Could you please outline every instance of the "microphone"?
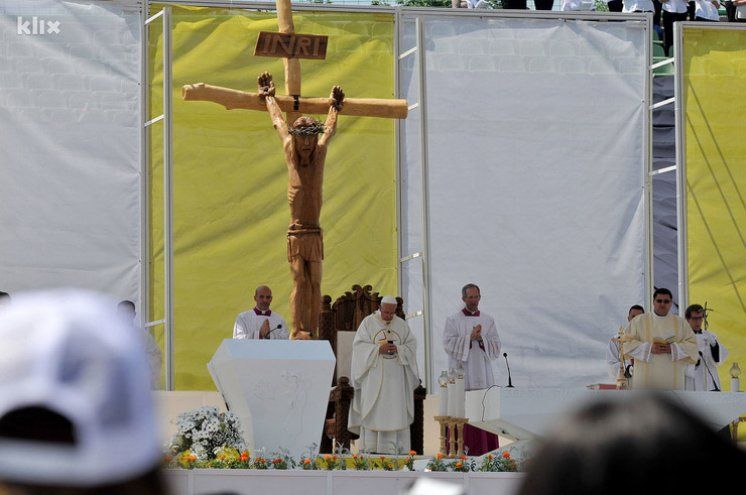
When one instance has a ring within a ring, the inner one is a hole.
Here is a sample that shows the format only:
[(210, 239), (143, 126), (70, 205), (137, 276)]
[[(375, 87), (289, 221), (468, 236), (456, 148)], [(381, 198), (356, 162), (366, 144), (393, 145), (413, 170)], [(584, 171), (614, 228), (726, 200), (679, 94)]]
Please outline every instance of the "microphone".
[(506, 352), (504, 353), (503, 354), (504, 359), (505, 357), (508, 374), (508, 384), (506, 388), (515, 388), (512, 384), (512, 380), (511, 373)]
[(720, 392), (721, 391), (718, 386), (713, 375), (708, 366), (705, 359), (704, 358), (702, 351), (699, 351), (699, 355), (701, 359), (701, 361), (704, 365), (709, 374), (715, 389), (710, 391)]
[(282, 328), (282, 324), (278, 324), (277, 326), (269, 330), (267, 334), (267, 338), (269, 338), (269, 335), (274, 331)]

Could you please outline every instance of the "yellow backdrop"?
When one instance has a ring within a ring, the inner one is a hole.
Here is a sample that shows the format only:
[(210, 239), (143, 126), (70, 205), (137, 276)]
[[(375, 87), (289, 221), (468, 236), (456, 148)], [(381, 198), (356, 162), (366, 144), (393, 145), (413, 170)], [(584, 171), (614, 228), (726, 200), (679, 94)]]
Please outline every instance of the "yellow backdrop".
[[(719, 369), (723, 390), (730, 390), (729, 368), (735, 360), (742, 368), (746, 362), (746, 335), (743, 330), (746, 317), (746, 99), (746, 30), (729, 30), (686, 27), (684, 31), (683, 55), (684, 59), (684, 77), (683, 81), (686, 155), (688, 281), (689, 303), (706, 303), (715, 310), (709, 314), (710, 328), (730, 351), (730, 358)], [(741, 378), (742, 388), (746, 385), (746, 374)]]
[[(273, 309), (287, 317), (291, 279), (286, 256), (286, 230), (289, 218), (286, 192), (287, 174), (281, 144), (266, 112), (227, 110), (214, 103), (181, 101), (181, 85), (199, 82), (256, 92), (256, 78), (265, 69), (273, 73), (278, 92), (284, 94), (283, 60), (252, 56), (259, 31), (278, 31), (274, 13), (223, 9), (173, 8), (174, 179), (175, 327), (175, 388), (185, 390), (214, 388), (205, 366), (223, 338), (230, 338), (236, 314), (253, 306), (253, 287), (266, 283), (274, 290)], [(324, 203), (321, 220), (324, 229), (325, 259), (322, 292), (336, 297), (356, 283), (369, 283), (382, 292), (394, 292), (397, 285), (397, 256), (395, 198), (395, 121), (342, 116), (339, 120), (338, 132), (331, 144), (325, 168)], [(301, 61), (303, 96), (328, 96), (332, 85), (341, 84), (348, 97), (394, 97), (393, 16), (380, 14), (310, 12), (294, 14), (296, 32), (330, 36), (326, 61)], [(162, 144), (160, 123), (152, 129), (151, 154), (151, 319), (162, 318), (163, 293), (162, 192)], [(151, 116), (161, 114), (162, 48), (159, 25), (151, 29)]]

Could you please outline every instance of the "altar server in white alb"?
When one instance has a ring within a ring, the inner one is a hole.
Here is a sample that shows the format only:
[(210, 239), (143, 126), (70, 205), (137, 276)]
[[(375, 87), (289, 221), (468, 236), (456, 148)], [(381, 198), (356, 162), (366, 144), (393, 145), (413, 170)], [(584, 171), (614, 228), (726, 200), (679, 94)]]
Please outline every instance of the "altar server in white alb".
[(717, 371), (717, 367), (727, 359), (728, 351), (718, 340), (715, 334), (702, 328), (705, 317), (705, 310), (700, 304), (693, 304), (686, 309), (685, 318), (690, 325), (696, 337), (699, 356), (697, 363), (687, 367), (685, 389), (695, 391), (720, 391), (720, 383)]
[(485, 389), (495, 384), (492, 362), (500, 357), (501, 344), (493, 317), (479, 310), (478, 306), (481, 298), (480, 288), (474, 284), (467, 284), (462, 289), (462, 300), (465, 306), (455, 314), (447, 318), (443, 335), (443, 344), (449, 359), (449, 368), (463, 369), (465, 373), (465, 390)]
[(289, 332), (285, 320), (278, 314), (270, 309), (272, 298), (272, 294), (271, 289), (267, 286), (263, 285), (256, 288), (254, 298), (256, 305), (252, 310), (240, 313), (237, 317), (234, 325), (233, 336), (234, 339), (289, 339)]
[(638, 315), (631, 321), (630, 326), (624, 337), (623, 351), (625, 357), (634, 359), (634, 370), (632, 380), (632, 389), (684, 390), (685, 382), (685, 370), (688, 365), (696, 363), (698, 354), (695, 336), (690, 326), (684, 319), (669, 313), (672, 303), (672, 294), (668, 289), (660, 288), (654, 292), (653, 300), (654, 312)]
[(410, 450), (410, 426), (414, 420), (414, 390), (420, 383), (416, 358), (416, 341), (406, 322), (395, 315), (398, 301), (392, 296), (385, 296), (382, 300), (379, 311), (367, 316), (361, 323), (354, 338), (351, 369), (354, 392), (348, 423), (348, 429), (359, 436), (359, 450), (363, 452), (388, 454), (405, 453)]

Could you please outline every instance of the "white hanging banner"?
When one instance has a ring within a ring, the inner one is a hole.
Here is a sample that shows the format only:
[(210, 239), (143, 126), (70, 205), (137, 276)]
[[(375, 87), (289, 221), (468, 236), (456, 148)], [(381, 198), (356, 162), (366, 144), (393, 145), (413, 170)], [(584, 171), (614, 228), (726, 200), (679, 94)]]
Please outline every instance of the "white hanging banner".
[[(481, 309), (495, 317), (504, 351), (508, 352), (515, 386), (537, 387), (578, 386), (609, 380), (604, 358), (608, 340), (626, 320), (628, 306), (645, 303), (644, 263), (646, 244), (643, 185), (647, 150), (645, 135), (648, 43), (645, 19), (608, 22), (563, 18), (436, 16), (423, 14), (428, 160), (426, 167), (428, 239), (413, 220), (402, 226), (402, 245), (427, 252), (430, 271), (429, 301), (432, 366), (431, 381), (448, 365), (441, 338), (446, 317), (462, 308), (460, 288), (469, 281), (482, 289)], [(417, 65), (400, 65), (400, 96), (408, 98), (416, 90)], [(405, 152), (401, 175), (406, 178), (421, 170), (416, 154)], [(418, 183), (402, 181), (402, 197), (423, 197)], [(494, 364), (499, 384), (507, 384), (503, 358)], [(410, 150), (417, 136), (405, 125), (404, 150)], [(402, 22), (404, 44), (413, 37), (413, 23)], [(403, 218), (411, 218), (408, 209), (421, 207), (403, 202)], [(404, 286), (403, 292), (412, 298), (417, 287)]]
[(71, 286), (98, 290), (139, 302), (141, 231), (140, 186), (141, 121), (140, 116), (140, 12), (136, 1), (90, 2), (62, 2), (54, 0), (4, 0), (0, 4), (0, 172), (0, 290), (12, 292), (46, 287)]

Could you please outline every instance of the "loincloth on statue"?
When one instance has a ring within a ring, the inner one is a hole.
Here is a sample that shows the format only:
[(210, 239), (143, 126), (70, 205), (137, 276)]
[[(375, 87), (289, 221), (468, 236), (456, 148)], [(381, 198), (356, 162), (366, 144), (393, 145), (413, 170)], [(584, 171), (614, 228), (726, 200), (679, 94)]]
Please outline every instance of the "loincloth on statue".
[(306, 261), (321, 262), (324, 256), (323, 251), (323, 242), (322, 233), (320, 228), (305, 228), (301, 229), (292, 229), (288, 230), (287, 235), (288, 240), (287, 247), (288, 261), (292, 261), (299, 257)]

